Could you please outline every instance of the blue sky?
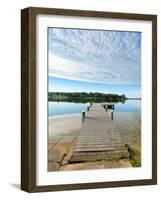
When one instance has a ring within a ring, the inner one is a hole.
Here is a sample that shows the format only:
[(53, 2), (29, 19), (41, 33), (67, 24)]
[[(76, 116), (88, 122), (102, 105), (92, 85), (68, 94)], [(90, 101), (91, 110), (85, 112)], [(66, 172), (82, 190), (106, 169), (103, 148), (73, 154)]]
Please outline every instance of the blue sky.
[(118, 93), (135, 96), (140, 96), (141, 70), (141, 33), (137, 32), (127, 32), (111, 31), (91, 30), (67, 29), (57, 28), (48, 28), (48, 53), (49, 87), (49, 91), (94, 91), (103, 92)]
[(50, 92), (91, 92), (111, 93), (124, 94), (126, 94), (127, 97), (141, 97), (140, 84), (111, 84), (95, 83), (91, 82), (79, 81), (67, 79), (59, 78), (50, 76), (48, 80), (49, 84), (49, 88), (48, 88)]

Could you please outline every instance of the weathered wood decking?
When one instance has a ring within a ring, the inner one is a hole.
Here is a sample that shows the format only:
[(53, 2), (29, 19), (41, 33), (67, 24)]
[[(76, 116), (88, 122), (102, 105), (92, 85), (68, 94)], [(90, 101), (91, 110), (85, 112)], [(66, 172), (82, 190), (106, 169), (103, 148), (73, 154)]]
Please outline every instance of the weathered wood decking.
[(78, 136), (76, 139), (76, 142), (73, 150), (73, 154), (70, 160), (69, 161), (70, 163), (77, 162), (91, 161), (104, 160), (102, 159), (108, 160), (124, 158), (128, 158), (129, 154), (126, 145), (121, 143), (120, 140), (120, 134), (119, 132), (114, 125), (110, 112), (106, 112), (106, 109), (104, 109), (103, 105), (99, 103), (94, 103), (90, 108), (84, 120)]

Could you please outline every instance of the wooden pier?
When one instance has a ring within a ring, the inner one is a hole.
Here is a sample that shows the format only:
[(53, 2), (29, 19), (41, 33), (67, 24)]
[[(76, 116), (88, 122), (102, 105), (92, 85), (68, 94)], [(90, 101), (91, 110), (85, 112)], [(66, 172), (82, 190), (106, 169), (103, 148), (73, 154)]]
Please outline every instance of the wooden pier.
[[(111, 160), (125, 158), (129, 158), (129, 153), (126, 145), (120, 142), (120, 134), (116, 127), (115, 127), (113, 119), (111, 117), (111, 112), (108, 112), (108, 111), (104, 105), (108, 106), (106, 105), (108, 104), (95, 103), (94, 102), (90, 108), (89, 108), (87, 113), (84, 114), (84, 118), (82, 121), (82, 126), (80, 130), (79, 134), (76, 139), (76, 142), (73, 149), (73, 154), (71, 158), (68, 162), (71, 163), (84, 162), (89, 161), (107, 160)], [(114, 109), (114, 104), (110, 104), (108, 105), (110, 109)]]

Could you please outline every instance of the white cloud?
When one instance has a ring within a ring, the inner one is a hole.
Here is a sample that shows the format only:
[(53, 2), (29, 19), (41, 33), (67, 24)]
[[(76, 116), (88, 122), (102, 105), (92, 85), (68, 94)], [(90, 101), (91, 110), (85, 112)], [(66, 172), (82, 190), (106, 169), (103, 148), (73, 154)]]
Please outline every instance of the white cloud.
[(49, 28), (49, 71), (51, 75), (64, 78), (93, 82), (125, 84), (123, 83), (140, 83), (140, 69), (141, 61), (140, 52), (140, 43), (141, 37), (140, 33), (127, 32), (105, 31), (78, 30), (75, 29), (67, 29)]
[(109, 82), (110, 83), (115, 82), (118, 78), (116, 74), (106, 71), (108, 70), (102, 71), (96, 66), (90, 66), (85, 64), (73, 62), (63, 58), (61, 58), (52, 54), (49, 54), (49, 72), (50, 76), (58, 77), (68, 79), (84, 81), (88, 82), (92, 82), (107, 83), (107, 79)]

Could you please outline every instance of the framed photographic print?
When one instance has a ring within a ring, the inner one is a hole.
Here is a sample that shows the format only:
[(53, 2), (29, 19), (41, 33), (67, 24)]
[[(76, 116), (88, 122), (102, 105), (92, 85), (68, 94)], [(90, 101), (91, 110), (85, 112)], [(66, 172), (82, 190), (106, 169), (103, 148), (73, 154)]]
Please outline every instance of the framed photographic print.
[(26, 191), (33, 192), (113, 187), (144, 185), (153, 185), (157, 183), (157, 15), (119, 13), (73, 10), (68, 10), (48, 8), (31, 8), (21, 10), (21, 119), (21, 188)]

